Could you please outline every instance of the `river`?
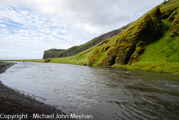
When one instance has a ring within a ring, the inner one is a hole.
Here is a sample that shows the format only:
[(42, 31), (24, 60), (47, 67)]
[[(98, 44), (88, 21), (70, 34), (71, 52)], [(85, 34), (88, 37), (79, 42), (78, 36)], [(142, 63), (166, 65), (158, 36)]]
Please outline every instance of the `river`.
[(160, 73), (141, 71), (130, 71), (121, 69), (107, 68), (97, 68), (85, 66), (70, 65), (66, 64), (44, 63), (19, 62), (0, 75), (0, 79), (4, 84), (25, 94), (29, 95), (42, 102), (52, 105), (68, 114), (72, 113), (93, 115), (94, 120), (140, 120), (149, 120), (153, 119), (160, 120), (177, 120), (179, 117), (179, 75), (175, 75), (164, 73)]

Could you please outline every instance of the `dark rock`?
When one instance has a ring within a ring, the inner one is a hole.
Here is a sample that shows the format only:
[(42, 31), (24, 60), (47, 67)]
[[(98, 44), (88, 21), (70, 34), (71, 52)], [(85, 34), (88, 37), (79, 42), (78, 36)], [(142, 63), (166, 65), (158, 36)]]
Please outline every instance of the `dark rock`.
[(45, 63), (49, 63), (51, 60), (50, 59), (46, 59), (45, 62)]

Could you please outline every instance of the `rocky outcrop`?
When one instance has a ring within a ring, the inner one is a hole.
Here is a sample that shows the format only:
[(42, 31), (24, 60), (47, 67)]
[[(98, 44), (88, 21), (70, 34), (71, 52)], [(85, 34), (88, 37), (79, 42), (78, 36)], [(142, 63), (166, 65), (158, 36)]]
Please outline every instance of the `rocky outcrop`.
[(52, 58), (57, 58), (59, 55), (60, 54), (64, 51), (66, 50), (60, 49), (49, 49), (51, 50), (47, 50), (44, 52), (43, 59)]
[(49, 59), (45, 59), (45, 63), (48, 63), (52, 60)]

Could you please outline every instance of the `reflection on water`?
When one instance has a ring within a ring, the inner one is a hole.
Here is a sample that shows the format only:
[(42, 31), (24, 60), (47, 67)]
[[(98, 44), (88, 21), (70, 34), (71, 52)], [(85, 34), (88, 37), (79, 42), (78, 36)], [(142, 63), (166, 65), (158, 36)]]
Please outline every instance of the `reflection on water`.
[(139, 71), (131, 71), (107, 68), (96, 68), (84, 66), (79, 66), (62, 64), (58, 64), (30, 63), (18, 63), (13, 66), (4, 73), (0, 75), (0, 79), (4, 84), (20, 91), (26, 94), (31, 95), (37, 99), (48, 104), (50, 104), (62, 110), (67, 113), (79, 113), (90, 114), (94, 115), (94, 120), (117, 120), (122, 119), (147, 120), (155, 119), (170, 120), (179, 118), (179, 76), (170, 74), (149, 72)]

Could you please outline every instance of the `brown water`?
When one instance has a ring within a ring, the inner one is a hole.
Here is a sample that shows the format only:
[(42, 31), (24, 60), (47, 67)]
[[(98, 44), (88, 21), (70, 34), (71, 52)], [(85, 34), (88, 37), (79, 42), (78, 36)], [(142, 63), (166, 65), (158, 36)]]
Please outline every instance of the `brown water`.
[(96, 68), (84, 66), (68, 65), (64, 64), (26, 63), (18, 63), (13, 66), (4, 73), (0, 75), (0, 80), (6, 85), (10, 87), (18, 90), (26, 94), (36, 98), (38, 100), (54, 106), (60, 109), (68, 114), (73, 113), (79, 114), (82, 113), (86, 114), (93, 115), (94, 120), (151, 120), (177, 120), (179, 117), (179, 76), (164, 73), (160, 73), (139, 71), (131, 71), (108, 68)]

